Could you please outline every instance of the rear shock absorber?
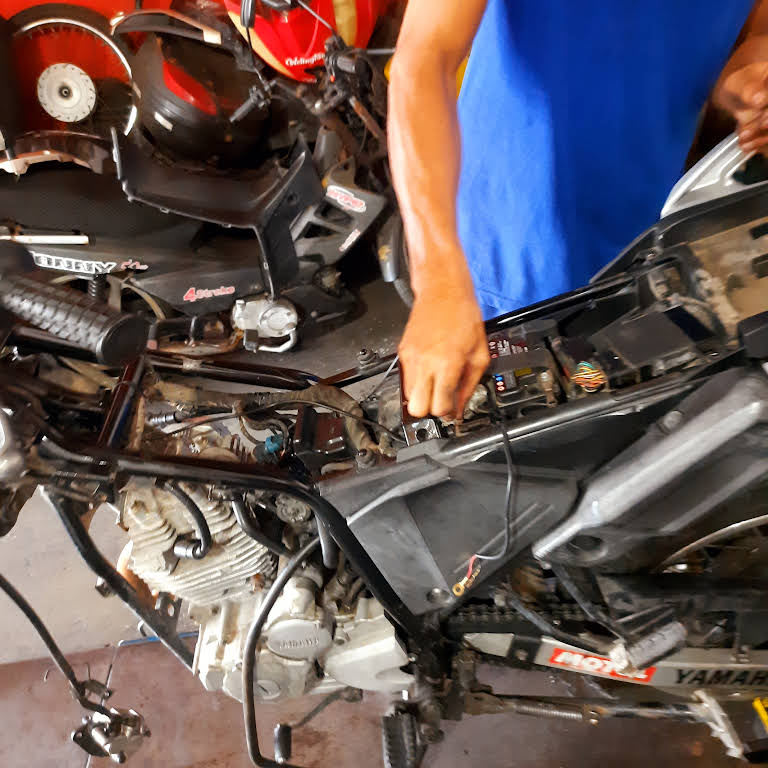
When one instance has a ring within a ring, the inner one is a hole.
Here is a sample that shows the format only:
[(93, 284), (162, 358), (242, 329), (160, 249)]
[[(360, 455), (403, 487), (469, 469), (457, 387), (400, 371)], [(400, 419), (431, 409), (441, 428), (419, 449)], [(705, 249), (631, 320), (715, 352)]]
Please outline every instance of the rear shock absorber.
[(106, 302), (109, 288), (106, 274), (100, 273), (92, 276), (88, 282), (88, 294), (95, 300), (101, 302)]

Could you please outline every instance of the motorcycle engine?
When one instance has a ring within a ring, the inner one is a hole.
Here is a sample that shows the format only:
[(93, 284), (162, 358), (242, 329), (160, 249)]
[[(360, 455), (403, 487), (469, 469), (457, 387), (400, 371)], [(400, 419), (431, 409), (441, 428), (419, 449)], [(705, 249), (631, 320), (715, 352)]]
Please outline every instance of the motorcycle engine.
[[(240, 701), (242, 697), (241, 669), (246, 636), (267, 590), (285, 561), (248, 536), (238, 523), (230, 499), (218, 497), (212, 487), (193, 483), (180, 486), (204, 514), (212, 536), (212, 547), (202, 559), (177, 556), (174, 545), (195, 535), (196, 529), (191, 515), (175, 495), (149, 481), (133, 478), (124, 486), (121, 522), (131, 540), (128, 567), (157, 596), (170, 596), (186, 606), (186, 616), (200, 627), (193, 668), (207, 690), (224, 692)], [(345, 569), (343, 559), (338, 570), (330, 578), (321, 566), (309, 563), (290, 579), (267, 619), (257, 662), (257, 695), (264, 699), (302, 696), (308, 692), (323, 693), (348, 686), (366, 690), (398, 692), (409, 688), (414, 678), (399, 669), (408, 663), (407, 655), (380, 604), (365, 592), (362, 581)], [(199, 455), (220, 460), (243, 462), (245, 452), (239, 439), (202, 426), (189, 432), (184, 445), (169, 444), (175, 454), (193, 445)], [(312, 525), (310, 508), (286, 495), (277, 495), (268, 502), (284, 524), (284, 542), (308, 535)]]

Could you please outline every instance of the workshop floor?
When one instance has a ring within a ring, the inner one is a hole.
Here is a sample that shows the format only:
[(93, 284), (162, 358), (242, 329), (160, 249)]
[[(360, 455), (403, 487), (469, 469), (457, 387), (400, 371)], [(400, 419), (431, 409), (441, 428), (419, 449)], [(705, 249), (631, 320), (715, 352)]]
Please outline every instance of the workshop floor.
[[(646, 768), (651, 761), (655, 768), (735, 768), (739, 763), (726, 757), (706, 727), (620, 720), (608, 721), (595, 725), (492, 714), (445, 725), (446, 739), (428, 751), (424, 768), (581, 768), (619, 768)], [(251, 768), (245, 750), (240, 704), (222, 695), (208, 694), (162, 646), (150, 645), (121, 647), (116, 656), (112, 648), (80, 654), (72, 658), (77, 673), (83, 676), (88, 662), (93, 676), (105, 680), (112, 662), (113, 705), (136, 708), (144, 716), (153, 734), (127, 764), (133, 768)], [(68, 694), (63, 678), (54, 669), (44, 681), (50, 663), (44, 660), (0, 666), (0, 720), (3, 724), (0, 742), (0, 765), (4, 768), (84, 768), (88, 757), (68, 739), (70, 731), (80, 723), (81, 711)], [(388, 701), (378, 695), (358, 704), (335, 702), (308, 725), (295, 731), (293, 763), (308, 768), (381, 768), (379, 718)], [(260, 736), (264, 750), (271, 754), (271, 730), (276, 723), (299, 720), (317, 701), (309, 700), (259, 707)], [(485, 680), (505, 692), (553, 693), (546, 674), (492, 670)], [(105, 763), (93, 759), (93, 768)]]
[[(68, 653), (81, 677), (89, 663), (93, 677), (104, 680), (113, 661), (110, 684), (115, 690), (114, 705), (139, 709), (154, 734), (128, 765), (138, 768), (246, 768), (250, 765), (245, 754), (240, 705), (224, 696), (209, 694), (158, 644), (121, 647), (115, 655), (114, 645), (120, 640), (136, 637), (135, 620), (119, 601), (101, 598), (93, 588), (94, 578), (81, 563), (49, 506), (37, 499), (25, 509), (15, 530), (0, 542), (1, 571), (28, 597)], [(671, 725), (654, 722), (607, 721), (595, 727), (574, 723), (499, 715), (478, 717), (446, 725), (446, 740), (428, 752), (427, 768), (455, 768), (476, 765), (484, 768), (606, 766), (647, 766), (650, 757), (658, 768), (679, 768), (735, 765), (704, 727)], [(17, 610), (0, 600), (0, 734), (0, 768), (84, 768), (87, 758), (68, 738), (82, 715), (56, 670), (43, 680), (51, 665), (42, 656), (41, 644)], [(388, 701), (380, 697), (367, 697), (362, 705), (336, 703), (294, 736), (294, 762), (307, 767), (332, 765), (337, 768), (381, 765), (378, 720)], [(372, 282), (361, 289), (368, 312), (327, 336), (315, 339), (279, 362), (326, 375), (353, 366), (357, 349), (366, 346), (386, 353), (395, 350), (407, 313), (391, 287)], [(492, 669), (486, 680), (501, 692), (555, 694), (546, 673), (513, 673)], [(316, 701), (309, 700), (259, 708), (263, 740), (271, 754), (270, 728), (279, 721), (298, 720)], [(94, 536), (106, 557), (116, 558), (124, 540), (108, 514), (101, 514), (94, 523)]]

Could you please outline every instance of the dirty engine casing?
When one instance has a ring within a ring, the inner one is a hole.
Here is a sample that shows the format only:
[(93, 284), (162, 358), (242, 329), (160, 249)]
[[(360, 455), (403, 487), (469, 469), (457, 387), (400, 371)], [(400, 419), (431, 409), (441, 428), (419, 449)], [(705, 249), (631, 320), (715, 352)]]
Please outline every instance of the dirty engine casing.
[[(200, 627), (193, 668), (207, 690), (223, 692), (242, 701), (241, 669), (247, 633), (268, 589), (283, 562), (247, 535), (237, 523), (230, 500), (213, 498), (208, 487), (183, 484), (183, 490), (194, 500), (208, 522), (214, 544), (203, 559), (179, 558), (173, 553), (176, 540), (196, 536), (192, 517), (175, 496), (151, 483), (134, 478), (125, 485), (121, 521), (131, 540), (129, 569), (155, 593), (183, 601), (187, 617)], [(323, 693), (347, 686), (365, 690), (396, 692), (408, 689), (414, 678), (400, 670), (409, 660), (380, 604), (360, 589), (349, 606), (342, 599), (337, 574), (326, 585), (321, 567), (308, 564), (291, 579), (269, 615), (257, 661), (256, 695), (264, 699), (302, 696), (307, 693)], [(283, 506), (290, 509), (290, 499)]]

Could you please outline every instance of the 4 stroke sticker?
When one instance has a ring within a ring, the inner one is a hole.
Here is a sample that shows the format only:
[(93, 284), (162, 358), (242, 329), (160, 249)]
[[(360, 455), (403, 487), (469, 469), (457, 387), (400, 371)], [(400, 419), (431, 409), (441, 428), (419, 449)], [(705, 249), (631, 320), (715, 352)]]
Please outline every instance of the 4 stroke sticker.
[(223, 286), (213, 289), (197, 288), (193, 286), (188, 289), (183, 296), (183, 301), (188, 302), (194, 302), (202, 299), (206, 299), (228, 295), (233, 295), (235, 292), (235, 286)]

